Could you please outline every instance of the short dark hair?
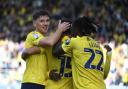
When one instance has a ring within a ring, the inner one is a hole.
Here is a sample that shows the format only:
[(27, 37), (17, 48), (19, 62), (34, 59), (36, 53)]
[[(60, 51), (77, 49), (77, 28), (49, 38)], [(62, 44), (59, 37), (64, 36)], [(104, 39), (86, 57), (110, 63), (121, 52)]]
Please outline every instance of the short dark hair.
[(68, 22), (70, 25), (69, 29), (68, 29), (64, 32), (63, 33), (63, 34), (68, 35), (72, 34), (71, 33), (72, 21), (69, 19), (65, 18), (61, 20), (61, 23), (66, 22)]
[(72, 35), (75, 35), (76, 36), (78, 32), (81, 36), (83, 36), (89, 35), (93, 32), (92, 31), (96, 30), (96, 26), (95, 28), (93, 21), (92, 22), (91, 18), (83, 16), (84, 17), (79, 17), (79, 18), (75, 20), (72, 27), (73, 27), (72, 32), (71, 30)]
[(38, 10), (40, 11), (36, 11), (33, 15), (33, 20), (37, 20), (40, 16), (46, 16), (50, 17), (50, 16), (47, 10)]

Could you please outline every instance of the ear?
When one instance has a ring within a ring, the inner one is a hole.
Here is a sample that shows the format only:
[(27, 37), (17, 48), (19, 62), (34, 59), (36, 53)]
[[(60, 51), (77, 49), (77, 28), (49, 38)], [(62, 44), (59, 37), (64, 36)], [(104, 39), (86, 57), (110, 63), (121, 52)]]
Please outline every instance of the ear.
[(36, 21), (33, 21), (33, 26), (36, 27)]

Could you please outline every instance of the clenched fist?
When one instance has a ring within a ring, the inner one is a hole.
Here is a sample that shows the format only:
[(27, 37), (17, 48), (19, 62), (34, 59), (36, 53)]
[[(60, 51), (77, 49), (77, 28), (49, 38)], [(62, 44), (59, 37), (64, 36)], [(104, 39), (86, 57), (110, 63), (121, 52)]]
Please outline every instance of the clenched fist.
[(58, 72), (57, 74), (57, 70), (51, 70), (49, 74), (50, 79), (56, 81), (60, 80), (61, 78), (61, 76)]

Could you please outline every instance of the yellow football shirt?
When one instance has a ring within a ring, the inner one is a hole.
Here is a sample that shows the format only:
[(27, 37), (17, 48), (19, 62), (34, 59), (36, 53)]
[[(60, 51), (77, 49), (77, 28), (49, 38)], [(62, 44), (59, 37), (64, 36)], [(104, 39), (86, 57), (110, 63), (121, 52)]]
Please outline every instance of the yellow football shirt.
[[(26, 59), (26, 69), (24, 73), (22, 83), (29, 83), (27, 82), (34, 83), (44, 85), (45, 85), (46, 80), (47, 76), (47, 62), (45, 53), (45, 49), (42, 48), (41, 51), (41, 53), (39, 54), (32, 55)], [(28, 48), (33, 47), (33, 41), (35, 41), (43, 38), (44, 36), (38, 32), (34, 31), (32, 32), (30, 32), (27, 37), (25, 43), (25, 48)]]
[[(46, 86), (46, 89), (73, 89), (72, 77), (71, 62), (71, 57), (69, 57), (65, 55), (59, 57), (59, 59), (53, 56), (52, 55), (52, 47), (47, 47), (46, 49), (46, 53), (48, 61), (48, 69), (49, 71), (55, 69), (57, 70), (57, 73), (60, 73), (62, 77), (61, 80), (57, 81), (54, 81), (49, 78), (48, 78)], [(64, 41), (69, 38), (67, 36), (63, 38), (62, 41)]]
[(69, 41), (64, 43), (62, 46), (63, 50), (67, 53), (72, 54), (72, 69), (73, 81), (73, 85), (74, 89), (95, 89), (93, 88), (98, 89), (106, 89), (106, 87), (104, 81), (104, 65), (103, 60), (104, 62), (103, 53), (103, 52), (97, 41), (96, 41), (93, 39), (87, 36), (82, 36), (84, 37), (71, 38), (70, 43)]

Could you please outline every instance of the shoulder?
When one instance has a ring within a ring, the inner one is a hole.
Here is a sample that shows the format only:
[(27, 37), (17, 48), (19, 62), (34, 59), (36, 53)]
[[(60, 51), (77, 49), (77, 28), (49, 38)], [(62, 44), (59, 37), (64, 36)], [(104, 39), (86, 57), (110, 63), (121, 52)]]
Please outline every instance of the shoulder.
[(80, 37), (74, 37), (76, 38), (72, 37), (71, 40), (71, 41), (75, 41), (79, 40)]
[(45, 37), (38, 32), (34, 31), (33, 31), (29, 33), (28, 32), (27, 39), (31, 39), (35, 40), (41, 37)]
[(72, 39), (68, 39), (64, 42), (65, 44), (66, 45), (70, 45), (70, 46), (77, 42), (77, 39), (75, 38), (70, 38)]
[(74, 37), (72, 38), (71, 38), (70, 42), (73, 44), (79, 43), (81, 39), (81, 37)]
[(61, 41), (62, 41), (62, 43), (70, 39), (68, 36), (64, 36)]

